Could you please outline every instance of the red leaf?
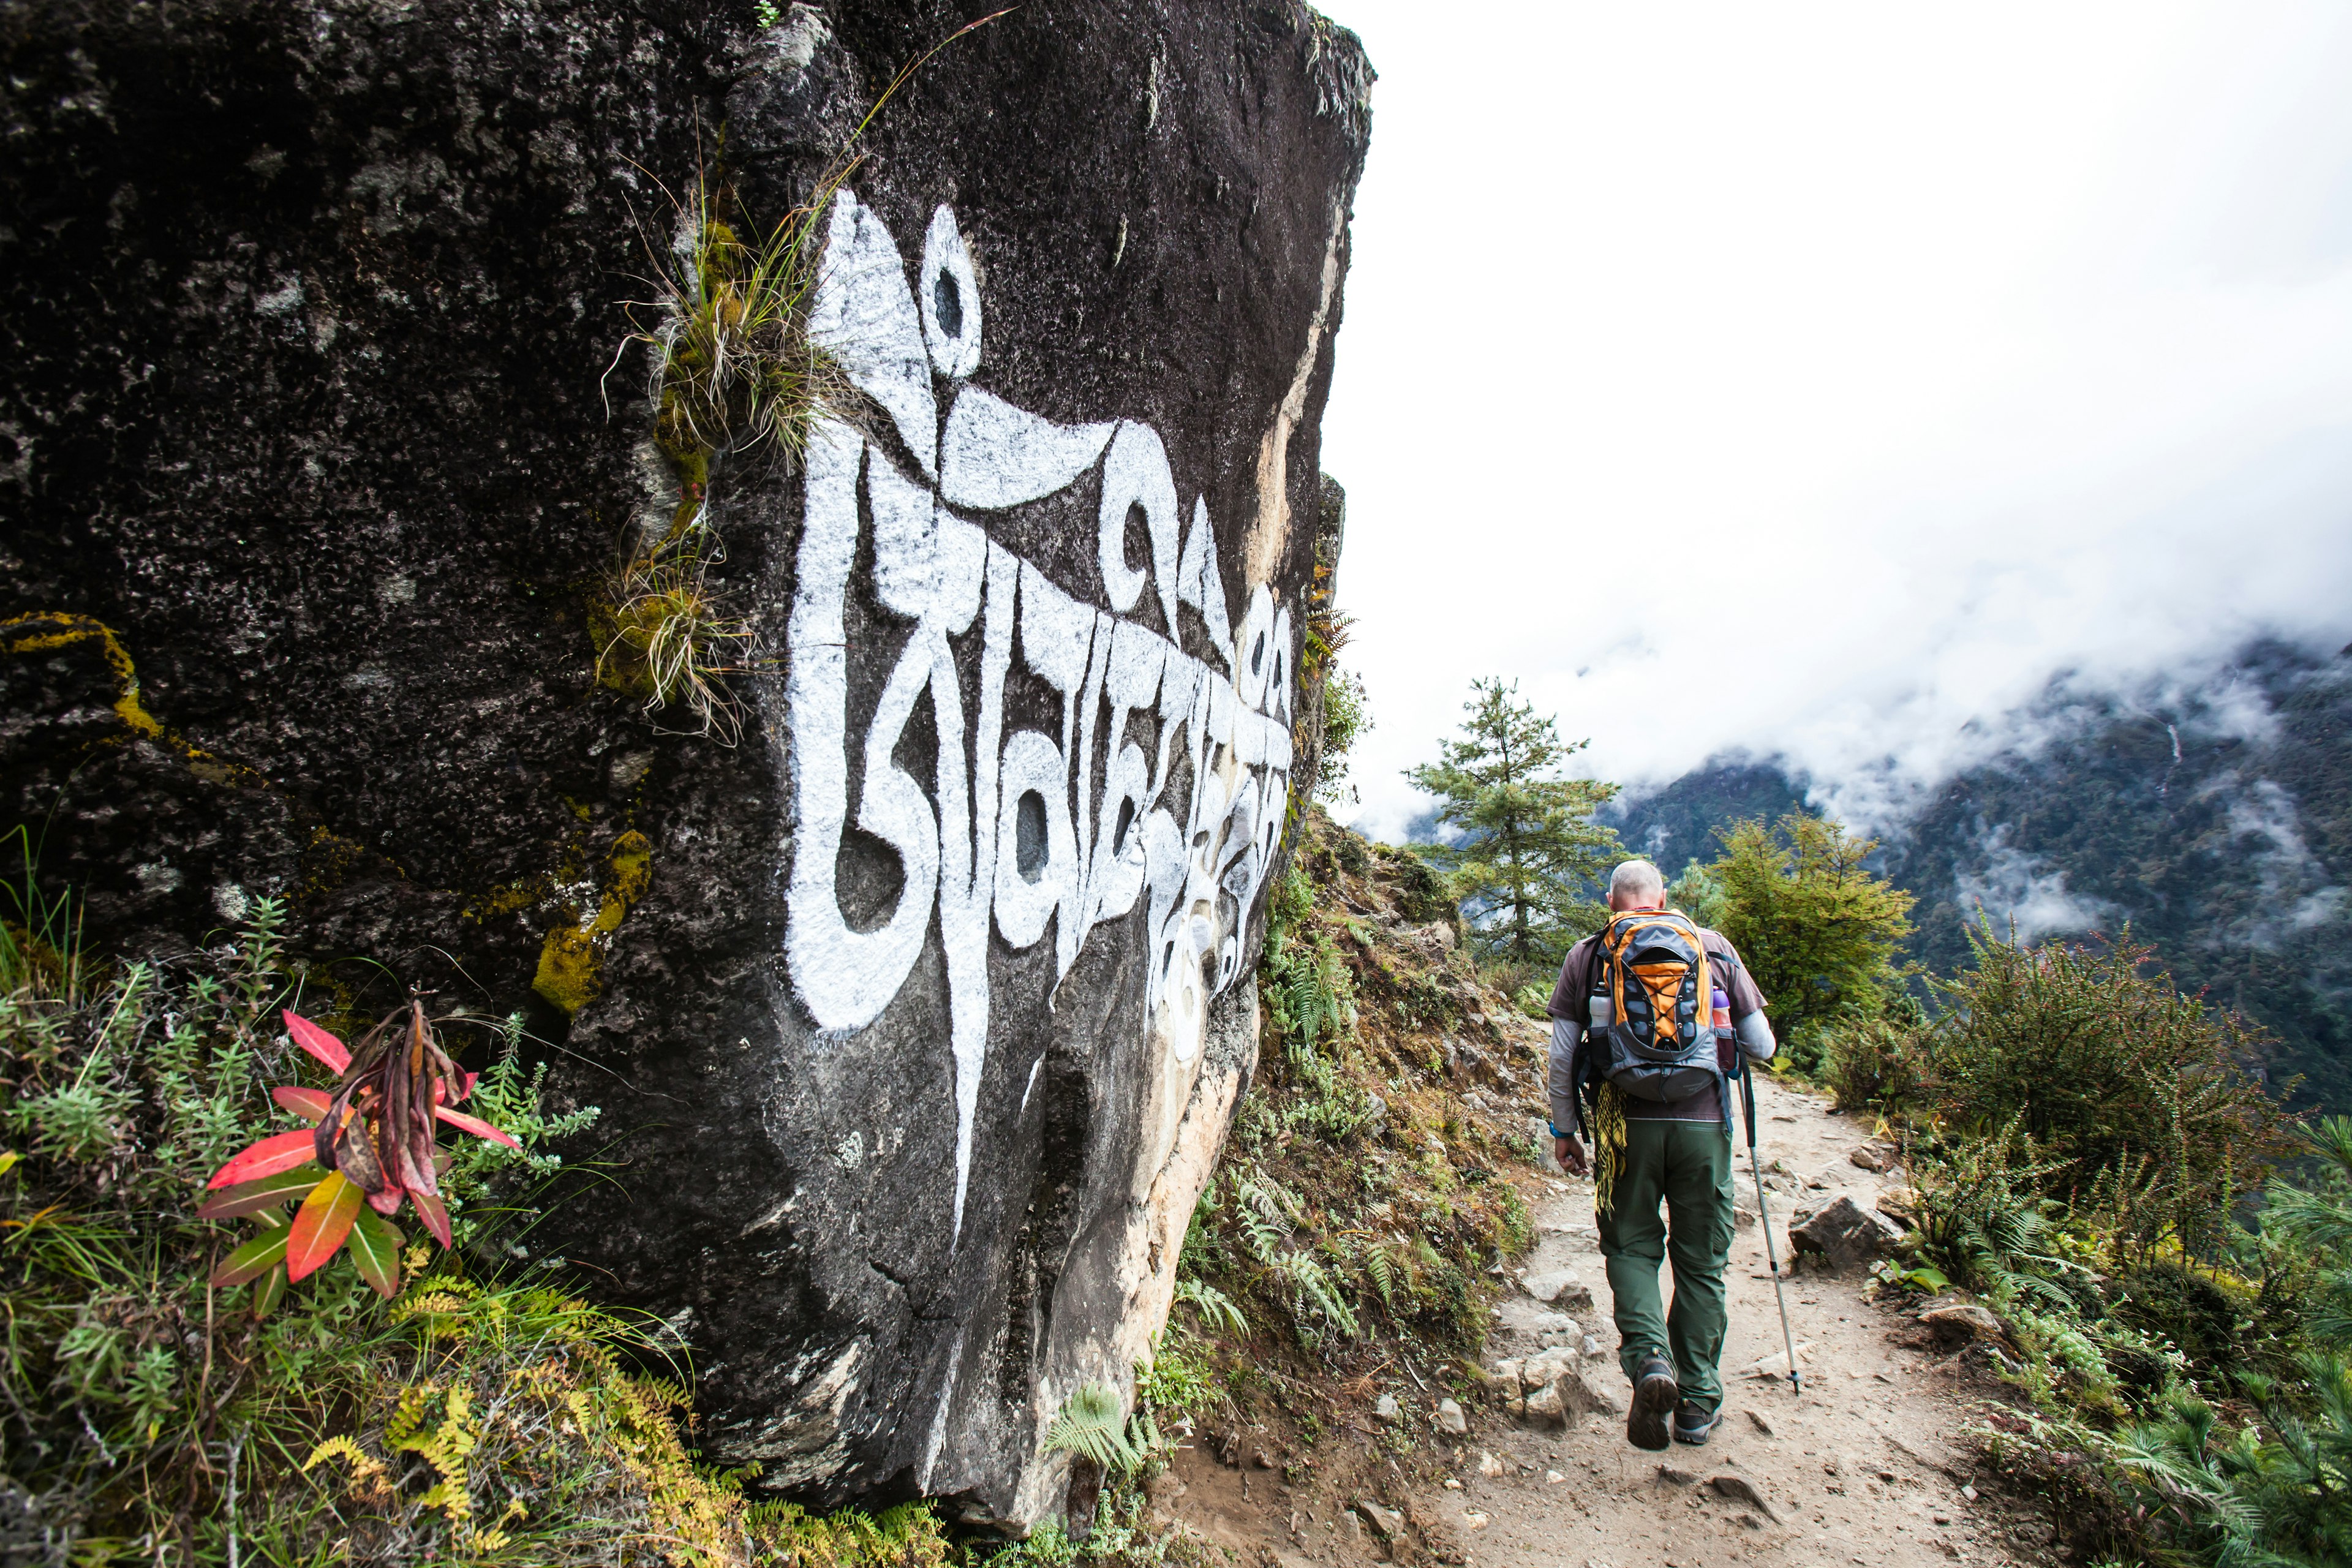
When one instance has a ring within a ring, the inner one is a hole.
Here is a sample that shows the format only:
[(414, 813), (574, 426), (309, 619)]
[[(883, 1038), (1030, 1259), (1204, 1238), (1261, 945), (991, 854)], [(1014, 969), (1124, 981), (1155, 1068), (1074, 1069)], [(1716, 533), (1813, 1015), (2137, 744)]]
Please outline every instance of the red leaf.
[(446, 1091), (446, 1080), (436, 1079), (435, 1084), (435, 1096), (436, 1105), (445, 1101), (462, 1102), (472, 1095), (480, 1075), (473, 1072), (464, 1072), (457, 1093), (451, 1097)]
[(363, 1204), (363, 1191), (339, 1173), (329, 1173), (295, 1215), (285, 1253), (289, 1282), (300, 1280), (327, 1262), (346, 1240)]
[(207, 1190), (239, 1184), (288, 1171), (315, 1159), (316, 1151), (312, 1129), (302, 1128), (261, 1140), (224, 1165), (207, 1183)]
[(412, 1205), (425, 1222), (429, 1231), (446, 1250), (452, 1244), (452, 1235), (446, 1205), (437, 1195), (412, 1192), (409, 1196)]
[(520, 1149), (519, 1142), (509, 1134), (473, 1116), (436, 1106), (435, 1113), (439, 1119), (461, 1130), (512, 1148)]
[(302, 1116), (315, 1125), (327, 1116), (331, 1095), (325, 1090), (290, 1086), (279, 1086), (270, 1090), (273, 1100), (282, 1108)]
[(308, 1193), (325, 1173), (307, 1164), (279, 1174), (235, 1186), (198, 1208), (197, 1217), (224, 1219), (261, 1213)]
[(348, 1070), (351, 1059), (349, 1050), (335, 1036), (287, 1009), (283, 1017), (290, 1036), (297, 1044), (340, 1076)]
[(377, 1214), (388, 1216), (397, 1213), (404, 1195), (404, 1190), (397, 1185), (387, 1184), (383, 1190), (367, 1194), (367, 1205)]

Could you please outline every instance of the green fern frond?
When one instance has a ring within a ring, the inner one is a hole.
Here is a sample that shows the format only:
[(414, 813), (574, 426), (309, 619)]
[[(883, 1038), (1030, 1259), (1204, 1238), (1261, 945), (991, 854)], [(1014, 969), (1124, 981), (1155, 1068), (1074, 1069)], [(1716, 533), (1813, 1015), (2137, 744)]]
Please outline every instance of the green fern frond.
[(1077, 1388), (1065, 1402), (1046, 1432), (1046, 1452), (1070, 1452), (1094, 1461), (1107, 1472), (1135, 1468), (1143, 1458), (1129, 1441), (1126, 1430), (1126, 1414), (1120, 1394), (1105, 1384), (1089, 1384)]
[(1368, 1250), (1364, 1261), (1367, 1278), (1385, 1307), (1393, 1310), (1394, 1290), (1398, 1277), (1397, 1265), (1384, 1246), (1376, 1246)]
[(1204, 1324), (1212, 1328), (1223, 1327), (1237, 1335), (1248, 1332), (1246, 1319), (1238, 1305), (1225, 1293), (1217, 1288), (1193, 1279), (1181, 1279), (1176, 1286), (1175, 1300), (1194, 1306)]

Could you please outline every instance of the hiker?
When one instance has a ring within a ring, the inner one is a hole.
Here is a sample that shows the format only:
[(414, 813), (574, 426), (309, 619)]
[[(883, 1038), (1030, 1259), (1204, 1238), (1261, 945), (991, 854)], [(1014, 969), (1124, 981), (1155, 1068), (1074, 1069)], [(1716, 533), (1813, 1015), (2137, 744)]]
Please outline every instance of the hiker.
[[(1729, 941), (1668, 909), (1658, 868), (1638, 858), (1618, 865), (1610, 879), (1610, 923), (1569, 951), (1549, 1005), (1553, 1030), (1549, 1079), (1555, 1157), (1576, 1175), (1588, 1173), (1585, 1131), (1593, 1142), (1597, 1224), (1621, 1341), (1620, 1362), (1633, 1388), (1626, 1428), (1630, 1443), (1655, 1451), (1674, 1441), (1703, 1445), (1721, 1418), (1722, 1389), (1717, 1369), (1727, 1321), (1723, 1276), (1735, 1227), (1730, 1079), (1740, 1051), (1754, 1060), (1770, 1059), (1776, 1046), (1764, 1013), (1766, 1001)], [(1671, 1311), (1662, 1307), (1659, 1269), (1670, 1258), (1675, 1280)], [(1732, 1036), (1718, 1038), (1719, 1010), (1727, 1007)]]

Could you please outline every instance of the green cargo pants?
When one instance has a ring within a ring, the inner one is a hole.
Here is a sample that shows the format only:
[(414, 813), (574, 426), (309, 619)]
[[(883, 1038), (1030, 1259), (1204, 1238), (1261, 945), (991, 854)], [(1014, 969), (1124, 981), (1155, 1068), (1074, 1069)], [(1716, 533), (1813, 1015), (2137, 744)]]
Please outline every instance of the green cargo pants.
[[(1721, 1122), (1629, 1119), (1623, 1169), (1614, 1183), (1612, 1210), (1597, 1213), (1599, 1237), (1621, 1339), (1620, 1361), (1630, 1380), (1650, 1355), (1664, 1356), (1674, 1365), (1682, 1397), (1710, 1413), (1721, 1406), (1722, 1392), (1717, 1366), (1727, 1328), (1724, 1274), (1735, 1226), (1731, 1141)], [(1671, 1258), (1675, 1292), (1670, 1312), (1661, 1300), (1660, 1265)], [(1668, 1220), (1660, 1221), (1662, 1199)]]

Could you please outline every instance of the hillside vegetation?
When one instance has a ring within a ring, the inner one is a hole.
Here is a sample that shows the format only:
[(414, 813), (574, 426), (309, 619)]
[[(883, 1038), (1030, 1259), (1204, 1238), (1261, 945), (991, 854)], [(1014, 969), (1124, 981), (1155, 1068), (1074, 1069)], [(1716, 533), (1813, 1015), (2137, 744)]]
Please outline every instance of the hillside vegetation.
[(1528, 1202), (1539, 1184), (1543, 1032), (1487, 983), (1461, 948), (1458, 921), (1441, 877), (1409, 851), (1368, 843), (1313, 808), (1300, 819), (1290, 870), (1275, 893), (1260, 978), (1260, 1068), (1183, 1247), (1177, 1308), (1142, 1389), (1161, 1431), (1191, 1431), (1198, 1444), (1246, 1461), (1255, 1451), (1300, 1482), (1346, 1500), (1361, 1480), (1391, 1496), (1428, 1468), (1440, 1398), (1474, 1399), (1481, 1384), (1473, 1368), (1512, 1264), (1534, 1241)]
[(2254, 1070), (2263, 1053), (2259, 1026), (2181, 994), (2145, 947), (2012, 944), (1981, 925), (1958, 973), (1932, 979), (1933, 1013), (1847, 1022), (1823, 1037), (1820, 1067), (1843, 1107), (1877, 1112), (1918, 1185), (1899, 1260), (1879, 1266), (1885, 1290), (1899, 1300), (1984, 1309), (1992, 1363), (2026, 1398), (2021, 1408), (1987, 1407), (1978, 1436), (1992, 1459), (2053, 1500), (2062, 1529), (2085, 1556), (2161, 1563), (2313, 1564), (2340, 1562), (2352, 1534), (2352, 1498), (2344, 1486), (2352, 1427), (2352, 1120), (2296, 1124)]

